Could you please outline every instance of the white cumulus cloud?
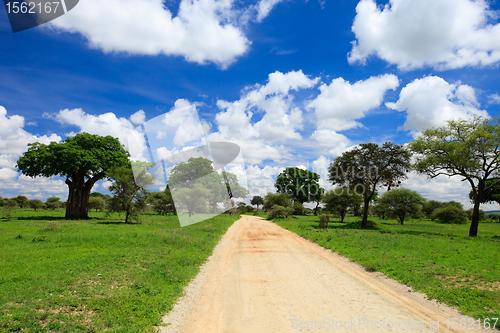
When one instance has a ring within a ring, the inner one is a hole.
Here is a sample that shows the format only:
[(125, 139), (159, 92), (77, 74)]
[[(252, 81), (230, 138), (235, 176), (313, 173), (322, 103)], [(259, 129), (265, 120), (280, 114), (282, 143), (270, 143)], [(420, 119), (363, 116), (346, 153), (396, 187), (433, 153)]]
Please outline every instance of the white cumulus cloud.
[(390, 0), (386, 6), (378, 6), (374, 0), (361, 0), (356, 7), (356, 15), (352, 28), (356, 38), (348, 58), (350, 63), (360, 62), (364, 64), (370, 56), (376, 56), (392, 64), (396, 64), (401, 70), (409, 70), (429, 66), (441, 70), (459, 68), (470, 66), (484, 66), (494, 64), (500, 61), (500, 24), (496, 23), (499, 14), (489, 8), (488, 1), (482, 0), (420, 0), (416, 1), (400, 0)]
[(0, 168), (8, 168), (8, 169), (4, 169), (3, 174), (13, 174), (6, 170), (10, 169), (14, 169), (17, 161), (23, 152), (27, 151), (29, 143), (39, 142), (44, 144), (48, 144), (52, 141), (59, 142), (62, 138), (55, 134), (39, 136), (38, 135), (34, 135), (24, 130), (25, 121), (24, 117), (17, 115), (7, 115), (7, 111), (4, 107), (0, 106)]
[(132, 159), (139, 160), (144, 160), (143, 152), (144, 154), (146, 146), (143, 134), (134, 129), (134, 125), (127, 119), (122, 117), (118, 118), (113, 112), (97, 115), (88, 114), (81, 109), (64, 109), (54, 116), (59, 123), (73, 125), (79, 127), (82, 132), (104, 136), (109, 135), (119, 139), (120, 141), (130, 153)]
[(316, 98), (308, 103), (307, 108), (315, 110), (318, 124), (319, 127), (338, 131), (350, 129), (362, 126), (357, 120), (364, 117), (367, 112), (379, 106), (382, 102), (386, 91), (390, 89), (394, 90), (400, 85), (397, 76), (391, 74), (387, 74), (360, 81), (352, 84), (342, 78), (333, 79), (330, 85), (323, 84), (318, 88), (321, 92)]
[(399, 100), (395, 103), (386, 103), (387, 107), (403, 112), (407, 113), (406, 121), (403, 126), (403, 130), (411, 131), (414, 136), (423, 130), (428, 128), (444, 126), (448, 120), (457, 119), (468, 119), (475, 115), (480, 115), (488, 118), (488, 113), (483, 110), (479, 110), (474, 88), (459, 83), (455, 84), (450, 84), (440, 77), (430, 76), (421, 79), (417, 79), (410, 83), (401, 90)]
[[(319, 78), (310, 78), (301, 71), (293, 71), (288, 73), (275, 72), (270, 74), (266, 85), (256, 85), (247, 87), (242, 93), (241, 99), (233, 102), (218, 100), (217, 105), (222, 111), (216, 115), (215, 121), (217, 126), (217, 131), (209, 136), (210, 141), (221, 140), (233, 141), (241, 146), (245, 160), (250, 163), (259, 163), (267, 159), (278, 161), (290, 156), (290, 149), (276, 143), (291, 140), (301, 140), (302, 136), (299, 132), (303, 127), (303, 118), (302, 111), (293, 103), (294, 99), (293, 92), (314, 87), (318, 83)], [(264, 114), (259, 121), (252, 122), (253, 114)]]
[(101, 50), (106, 53), (115, 52), (122, 52), (134, 55), (155, 55), (182, 56), (188, 61), (204, 64), (211, 61), (225, 68), (247, 51), (250, 43), (237, 24), (237, 13), (233, 10), (233, 0), (181, 0), (176, 18), (166, 7), (163, 0), (86, 0), (81, 2), (67, 14), (51, 22), (52, 27), (61, 30), (81, 34), (87, 39), (89, 47)]

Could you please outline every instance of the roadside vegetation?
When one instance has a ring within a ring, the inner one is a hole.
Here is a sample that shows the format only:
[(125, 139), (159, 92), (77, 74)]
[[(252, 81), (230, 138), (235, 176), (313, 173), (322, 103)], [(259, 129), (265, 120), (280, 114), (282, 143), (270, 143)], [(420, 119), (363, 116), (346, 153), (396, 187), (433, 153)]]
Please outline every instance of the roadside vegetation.
[[(276, 178), (275, 193), (244, 199), (250, 191), (240, 185), (236, 175), (216, 168), (210, 160), (200, 157), (176, 164), (169, 176), (169, 184), (159, 192), (150, 193), (146, 189), (155, 182), (147, 164), (139, 177), (119, 139), (81, 133), (60, 143), (31, 144), (16, 165), (22, 173), (31, 177), (64, 177), (71, 193), (65, 203), (56, 197), (46, 199), (45, 203), (22, 195), (9, 199), (0, 198), (3, 218), (0, 222), (1, 257), (0, 262), (0, 328), (12, 331), (98, 332), (103, 331), (132, 332), (151, 331), (181, 294), (182, 288), (196, 273), (222, 235), (241, 213), (263, 216), (304, 237), (360, 263), (369, 271), (379, 271), (462, 311), (477, 318), (500, 318), (500, 225), (498, 217), (487, 216), (480, 208), (480, 204), (490, 202), (500, 203), (500, 120), (476, 117), (471, 120), (452, 120), (446, 126), (426, 130), (409, 145), (362, 143), (337, 157), (329, 166), (327, 180), (335, 189), (328, 191), (321, 187), (319, 174), (297, 167), (286, 167)], [(403, 186), (411, 170), (431, 178), (441, 176), (459, 176), (471, 186), (469, 196), (474, 207), (466, 212), (461, 203), (430, 200)], [(94, 182), (110, 179), (112, 196), (91, 192)], [(189, 225), (224, 211), (228, 213), (182, 229), (178, 225)]]
[(79, 220), (64, 220), (65, 210), (60, 208), (52, 210), (41, 210), (13, 208), (11, 222), (0, 217), (0, 331), (51, 332), (153, 332), (156, 325), (161, 325), (161, 317), (171, 309), (177, 298), (181, 296), (183, 287), (197, 274), (199, 267), (211, 254), (213, 249), (227, 229), (240, 216), (224, 214), (203, 222), (181, 228), (175, 215), (146, 214), (141, 216), (140, 223), (124, 223), (125, 213), (116, 213), (107, 217), (105, 212), (88, 212), (91, 219)]
[(418, 291), (425, 293), (430, 299), (436, 299), (458, 309), (463, 313), (478, 319), (491, 318), (500, 318), (500, 269), (498, 257), (500, 250), (500, 224), (495, 221), (488, 223), (480, 223), (480, 234), (475, 238), (466, 236), (468, 228), (467, 224), (445, 224), (430, 220), (408, 219), (403, 225), (396, 219), (383, 219), (370, 216), (370, 228), (361, 230), (361, 218), (352, 216), (346, 217), (345, 223), (339, 223), (338, 218), (330, 220), (328, 232), (320, 228), (320, 217), (310, 215), (290, 217), (275, 221), (278, 225), (322, 246), (340, 254), (362, 265), (370, 272), (378, 271)]

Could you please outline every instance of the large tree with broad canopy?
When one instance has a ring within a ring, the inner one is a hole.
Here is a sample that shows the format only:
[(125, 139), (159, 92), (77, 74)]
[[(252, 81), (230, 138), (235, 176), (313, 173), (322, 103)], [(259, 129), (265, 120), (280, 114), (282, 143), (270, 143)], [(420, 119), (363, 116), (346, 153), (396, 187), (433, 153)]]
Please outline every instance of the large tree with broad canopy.
[(18, 159), (17, 168), (25, 175), (31, 177), (45, 177), (58, 176), (66, 178), (65, 182), (69, 188), (65, 218), (88, 218), (88, 204), (90, 192), (96, 182), (108, 177), (110, 170), (130, 165), (129, 154), (120, 143), (118, 139), (108, 136), (93, 135), (86, 133), (80, 133), (59, 143), (53, 142), (47, 145), (38, 142), (30, 144), (28, 150)]
[[(476, 115), (472, 120), (449, 120), (446, 126), (426, 130), (416, 139), (410, 143), (410, 147), (417, 155), (417, 160), (414, 164), (414, 168), (418, 173), (425, 174), (432, 178), (442, 175), (449, 176), (458, 176), (470, 184), (474, 203), (471, 225), (469, 231), (469, 236), (476, 237), (478, 232), (480, 203), (484, 201), (484, 195), (500, 181), (500, 143), (499, 118), (489, 120)], [(491, 179), (495, 181), (487, 182)]]
[(349, 151), (345, 152), (334, 160), (329, 167), (329, 179), (333, 185), (337, 185), (354, 190), (354, 192), (363, 196), (364, 205), (362, 223), (362, 228), (368, 228), (368, 213), (369, 205), (373, 198), (378, 187), (386, 185), (388, 189), (399, 185), (402, 179), (406, 179), (406, 173), (409, 171), (411, 154), (403, 145), (397, 145), (390, 142), (386, 142), (380, 146), (374, 143), (369, 143), (361, 144)]

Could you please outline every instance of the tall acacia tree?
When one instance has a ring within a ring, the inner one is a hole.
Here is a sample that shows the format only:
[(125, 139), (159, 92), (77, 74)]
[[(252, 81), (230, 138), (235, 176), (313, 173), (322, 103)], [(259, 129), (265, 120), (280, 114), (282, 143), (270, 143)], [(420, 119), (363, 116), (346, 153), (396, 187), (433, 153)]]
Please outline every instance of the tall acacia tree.
[[(479, 221), (479, 208), (486, 191), (497, 184), (500, 173), (500, 135), (498, 118), (490, 120), (477, 116), (470, 120), (449, 120), (446, 126), (426, 130), (416, 139), (410, 143), (410, 148), (419, 156), (414, 165), (415, 170), (419, 173), (428, 175), (431, 179), (440, 175), (451, 176), (461, 176), (463, 181), (468, 181), (473, 192), (474, 204), (471, 225), (469, 231), (469, 236), (473, 237), (477, 236)], [(496, 178), (497, 180), (488, 184), (486, 180)]]
[(29, 145), (28, 151), (21, 156), (17, 163), (17, 168), (25, 175), (31, 177), (45, 177), (58, 176), (66, 178), (65, 182), (69, 188), (65, 218), (88, 218), (88, 202), (91, 189), (96, 182), (108, 177), (108, 173), (113, 169), (130, 165), (129, 154), (120, 143), (118, 139), (109, 136), (105, 137), (86, 133), (80, 133), (59, 143), (52, 142), (48, 145), (37, 142)]
[(362, 228), (367, 228), (368, 224), (367, 220), (368, 216), (369, 205), (375, 195), (377, 188), (381, 186), (394, 187), (399, 185), (402, 179), (405, 179), (410, 166), (411, 153), (402, 145), (397, 145), (390, 142), (387, 142), (380, 146), (374, 143), (361, 144), (353, 149), (344, 153), (333, 161), (329, 168), (329, 179), (333, 185), (340, 185), (341, 187), (353, 189), (357, 193), (362, 195), (364, 204), (363, 211)]

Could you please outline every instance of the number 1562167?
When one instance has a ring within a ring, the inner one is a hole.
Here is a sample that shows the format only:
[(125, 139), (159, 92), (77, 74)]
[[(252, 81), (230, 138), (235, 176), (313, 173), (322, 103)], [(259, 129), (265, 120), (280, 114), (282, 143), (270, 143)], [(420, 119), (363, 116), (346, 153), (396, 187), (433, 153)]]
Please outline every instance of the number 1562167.
[(459, 329), (457, 328), (466, 329), (475, 329), (476, 327), (480, 329), (493, 329), (497, 325), (499, 318), (486, 318), (482, 320), (480, 319), (475, 320), (471, 318), (467, 319), (463, 318), (452, 318), (446, 320), (448, 330), (449, 329)]
[(20, 13), (24, 14), (28, 13), (29, 14), (52, 14), (57, 12), (61, 5), (60, 1), (55, 1), (51, 2), (46, 2), (42, 4), (42, 2), (6, 2), (6, 8), (8, 14), (16, 14)]

